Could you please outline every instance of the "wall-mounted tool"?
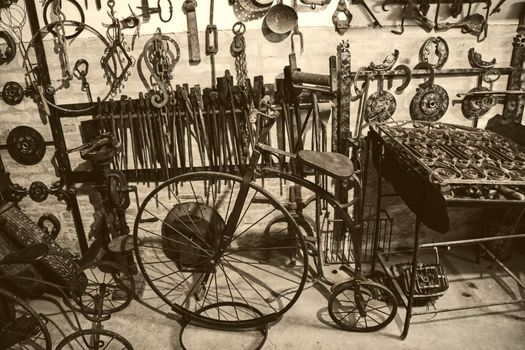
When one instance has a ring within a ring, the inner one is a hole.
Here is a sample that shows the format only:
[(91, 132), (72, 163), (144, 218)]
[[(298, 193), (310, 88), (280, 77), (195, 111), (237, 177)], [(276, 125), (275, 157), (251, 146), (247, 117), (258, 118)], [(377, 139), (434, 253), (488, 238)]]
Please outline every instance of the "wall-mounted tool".
[(172, 38), (162, 33), (159, 27), (155, 33), (146, 43), (142, 52), (140, 62), (144, 62), (151, 74), (150, 83), (145, 87), (149, 89), (150, 100), (154, 107), (159, 108), (166, 106), (170, 97), (169, 92), (172, 91), (171, 82), (173, 78), (173, 71), (180, 58), (180, 49), (178, 43)]
[[(394, 68), (394, 70), (401, 70), (405, 73), (404, 75), (404, 79), (402, 84), (396, 88), (395, 93), (399, 95), (403, 93), (410, 83), (412, 78), (412, 71), (407, 65), (401, 64)], [(388, 85), (390, 89), (392, 82), (390, 79)]]
[(210, 0), (210, 8), (209, 23), (206, 28), (205, 35), (205, 54), (210, 56), (211, 74), (211, 85), (214, 89), (216, 85), (216, 73), (215, 56), (218, 52), (218, 34), (217, 27), (214, 23), (214, 0)]
[(4, 51), (0, 50), (0, 65), (5, 64), (9, 64), (14, 58), (16, 54), (16, 43), (13, 37), (6, 31), (1, 30), (3, 31), (0, 31), (0, 40), (4, 42), (2, 43), (6, 46)]
[(352, 3), (358, 5), (362, 5), (373, 20), (373, 27), (377, 27), (382, 28), (382, 26), (372, 10), (370, 8), (366, 2), (366, 0), (352, 0)]
[(336, 32), (341, 35), (345, 33), (349, 29), (350, 23), (352, 20), (353, 16), (347, 7), (346, 0), (339, 0), (337, 7), (332, 16), (332, 21), (334, 24)]
[[(468, 53), (469, 64), (474, 68), (480, 68), (484, 70), (478, 75), (477, 86), (472, 89), (466, 94), (461, 102), (461, 108), (463, 116), (468, 119), (473, 121), (473, 126), (477, 128), (477, 120), (485, 114), (489, 112), (491, 108), (497, 104), (498, 100), (496, 96), (491, 94), (493, 83), (500, 78), (500, 74), (492, 69), (496, 63), (496, 59), (492, 59), (491, 61), (484, 61), (479, 53), (476, 52), (474, 48), (471, 48)], [(483, 86), (484, 82), (489, 84), (489, 87)], [(458, 94), (459, 98), (462, 94)], [(488, 94), (481, 94), (484, 92)]]
[(396, 62), (399, 56), (399, 51), (395, 50), (394, 52), (386, 57), (381, 64), (370, 63), (368, 69), (377, 73), (379, 73), (378, 82), (378, 91), (370, 95), (366, 101), (364, 113), (364, 120), (368, 122), (383, 122), (389, 120), (395, 112), (397, 105), (395, 97), (389, 92), (383, 89), (384, 77), (384, 72), (391, 69)]
[(112, 24), (108, 28), (107, 37), (111, 45), (104, 50), (104, 54), (101, 59), (100, 63), (104, 71), (104, 76), (110, 88), (110, 95), (115, 96), (124, 86), (124, 82), (128, 79), (131, 74), (131, 69), (135, 64), (135, 58), (129, 55), (122, 31), (122, 26), (117, 18), (114, 17), (114, 8), (110, 7), (111, 12), (109, 14), (112, 20)]
[(318, 6), (324, 6), (330, 4), (331, 0), (301, 0), (301, 3), (308, 5), (313, 9), (317, 8), (315, 7)]
[[(447, 61), (449, 56), (449, 50), (447, 42), (443, 38), (438, 36), (439, 37), (431, 37), (425, 40), (419, 51), (419, 61), (422, 62), (429, 63), (434, 69), (438, 69), (442, 68)], [(436, 59), (434, 60), (431, 56), (435, 55)]]
[(73, 75), (81, 81), (81, 91), (85, 92), (90, 103), (93, 102), (90, 85), (87, 79), (87, 75), (89, 71), (89, 64), (87, 60), (83, 59), (76, 60), (73, 70)]
[(161, 5), (161, 0), (157, 0), (157, 7), (149, 7), (149, 0), (141, 0), (141, 6), (136, 7), (142, 11), (141, 16), (145, 22), (148, 22), (152, 14), (158, 14), (161, 21), (165, 23), (169, 22), (172, 18), (173, 14), (173, 8), (171, 0), (167, 0), (168, 4), (169, 14), (167, 17), (163, 14), (163, 11)]
[(230, 51), (231, 55), (235, 58), (235, 65), (237, 84), (240, 86), (245, 87), (246, 80), (248, 79), (246, 56), (245, 50), (246, 46), (246, 42), (244, 36), (246, 29), (245, 24), (239, 21), (235, 23), (232, 29), (234, 34), (234, 38), (230, 46)]
[(298, 16), (294, 8), (290, 6), (283, 4), (283, 0), (278, 0), (278, 3), (270, 8), (264, 19), (265, 23), (272, 32), (278, 34), (285, 34), (290, 32), (297, 25), (298, 21)]
[[(73, 20), (83, 24), (85, 23), (85, 14), (78, 2), (74, 0), (68, 0), (68, 3), (72, 5), (76, 12), (78, 12), (78, 15), (73, 15), (71, 9), (71, 5), (67, 9), (68, 15), (67, 19), (66, 17), (65, 11), (61, 11), (63, 6), (62, 1), (52, 0), (47, 0), (43, 6), (43, 16), (44, 24), (48, 27), (48, 31), (55, 37), (57, 36), (57, 31), (58, 26), (53, 26), (49, 27), (49, 25), (54, 23), (58, 21), (63, 23), (66, 19)], [(78, 36), (85, 28), (81, 25), (74, 27), (75, 31), (71, 33), (64, 33), (65, 38), (68, 40), (72, 39)]]
[(488, 24), (484, 16), (480, 14), (476, 13), (471, 15), (467, 16), (456, 22), (450, 23), (452, 22), (440, 23), (436, 24), (436, 30), (445, 30), (453, 28), (461, 29), (462, 33), (474, 35), (478, 38), (478, 41), (482, 41), (486, 38), (488, 29)]
[[(402, 34), (404, 31), (404, 23), (406, 19), (411, 20), (417, 22), (425, 31), (430, 32), (434, 27), (434, 22), (433, 22), (425, 16), (412, 0), (407, 0), (407, 1), (403, 8), (402, 18), (401, 25), (401, 30), (397, 31), (397, 30), (390, 31), (395, 34)], [(382, 9), (386, 11), (385, 6), (385, 2)]]
[(199, 37), (198, 34), (197, 21), (196, 10), (197, 4), (196, 0), (185, 0), (183, 5), (183, 9), (186, 15), (187, 21), (188, 36), (189, 58), (190, 63), (198, 64), (201, 60), (200, 53)]
[(17, 162), (24, 165), (34, 165), (40, 162), (44, 157), (46, 150), (46, 144), (41, 134), (36, 130), (28, 126), (21, 125), (12, 129), (8, 135), (6, 142), (8, 153)]
[(494, 67), (496, 63), (496, 59), (494, 58), (490, 61), (484, 61), (481, 54), (477, 53), (474, 48), (470, 48), (468, 52), (468, 59), (471, 66), (471, 67), (476, 68), (480, 68), (485, 69)]
[(26, 92), (22, 86), (17, 82), (13, 81), (9, 81), (4, 85), (1, 96), (3, 101), (7, 104), (13, 106), (21, 103), (23, 99)]
[(413, 69), (428, 69), (430, 73), (428, 81), (420, 84), (415, 95), (411, 101), (409, 110), (412, 120), (431, 121), (438, 121), (444, 115), (448, 108), (449, 102), (448, 94), (444, 88), (439, 85), (434, 84), (435, 70), (430, 64), (423, 62), (419, 62)]

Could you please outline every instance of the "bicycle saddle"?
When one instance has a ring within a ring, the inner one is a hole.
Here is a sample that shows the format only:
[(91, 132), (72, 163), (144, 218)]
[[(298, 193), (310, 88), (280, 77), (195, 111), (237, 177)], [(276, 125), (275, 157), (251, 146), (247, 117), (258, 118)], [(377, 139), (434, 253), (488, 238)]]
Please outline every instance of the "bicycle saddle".
[(298, 152), (297, 157), (300, 161), (314, 169), (337, 179), (342, 180), (350, 178), (354, 173), (354, 168), (350, 159), (343, 154), (330, 152), (318, 152), (306, 150), (302, 150)]

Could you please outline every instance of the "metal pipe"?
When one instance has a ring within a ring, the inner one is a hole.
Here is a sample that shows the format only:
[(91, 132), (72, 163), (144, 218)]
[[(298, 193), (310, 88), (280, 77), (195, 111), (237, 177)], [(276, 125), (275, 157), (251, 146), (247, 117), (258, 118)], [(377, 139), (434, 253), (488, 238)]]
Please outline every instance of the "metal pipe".
[(488, 254), (493, 260), (497, 264), (517, 283), (521, 286), (521, 288), (525, 289), (525, 284), (521, 281), (519, 277), (518, 277), (504, 264), (484, 245), (481, 243), (477, 244), (484, 250), (484, 252)]
[(426, 248), (439, 247), (457, 245), (466, 245), (479, 243), (499, 240), (506, 239), (521, 238), (525, 238), (525, 234), (517, 234), (513, 235), (501, 236), (494, 237), (490, 237), (471, 239), (442, 242), (432, 243), (423, 244), (418, 247), (422, 248)]
[(433, 314), (447, 312), (466, 310), (487, 307), (505, 305), (509, 304), (520, 303), (525, 301), (525, 299), (517, 299), (511, 301), (492, 303), (477, 304), (475, 305), (467, 306), (452, 308), (438, 309), (430, 311), (425, 311), (413, 313), (414, 316), (421, 315)]

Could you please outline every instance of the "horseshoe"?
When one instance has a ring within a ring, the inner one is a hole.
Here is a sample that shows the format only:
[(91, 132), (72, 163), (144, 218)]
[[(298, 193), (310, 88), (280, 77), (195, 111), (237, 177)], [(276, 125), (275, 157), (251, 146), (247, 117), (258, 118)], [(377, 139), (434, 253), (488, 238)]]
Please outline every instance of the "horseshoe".
[(420, 88), (425, 89), (434, 85), (435, 73), (435, 71), (432, 65), (427, 62), (419, 62), (414, 68), (414, 70), (419, 69), (424, 69), (429, 70), (429, 77), (427, 81), (422, 83), (418, 85)]
[(407, 65), (401, 64), (394, 69), (395, 70), (401, 70), (405, 73), (403, 82), (400, 86), (396, 88), (395, 92), (399, 95), (403, 93), (403, 91), (407, 88), (411, 81), (412, 77), (412, 71)]

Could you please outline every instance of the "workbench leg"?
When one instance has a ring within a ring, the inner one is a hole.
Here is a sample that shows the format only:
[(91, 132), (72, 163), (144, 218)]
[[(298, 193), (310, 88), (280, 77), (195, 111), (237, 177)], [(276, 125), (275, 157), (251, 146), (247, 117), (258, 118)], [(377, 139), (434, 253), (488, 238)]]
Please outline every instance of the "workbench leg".
[(416, 214), (416, 218), (414, 238), (414, 250), (413, 255), (411, 277), (406, 314), (403, 331), (401, 335), (401, 339), (403, 340), (407, 337), (409, 329), (412, 313), (413, 304), (414, 298), (414, 291), (417, 273), (418, 254), (419, 246), (419, 235), (421, 223), (420, 216), (419, 214)]
[(382, 152), (383, 148), (380, 145), (379, 152), (377, 171), (377, 182), (376, 205), (375, 220), (372, 253), (371, 272), (375, 272), (376, 262), (376, 255), (379, 243), (381, 211), (382, 207)]

